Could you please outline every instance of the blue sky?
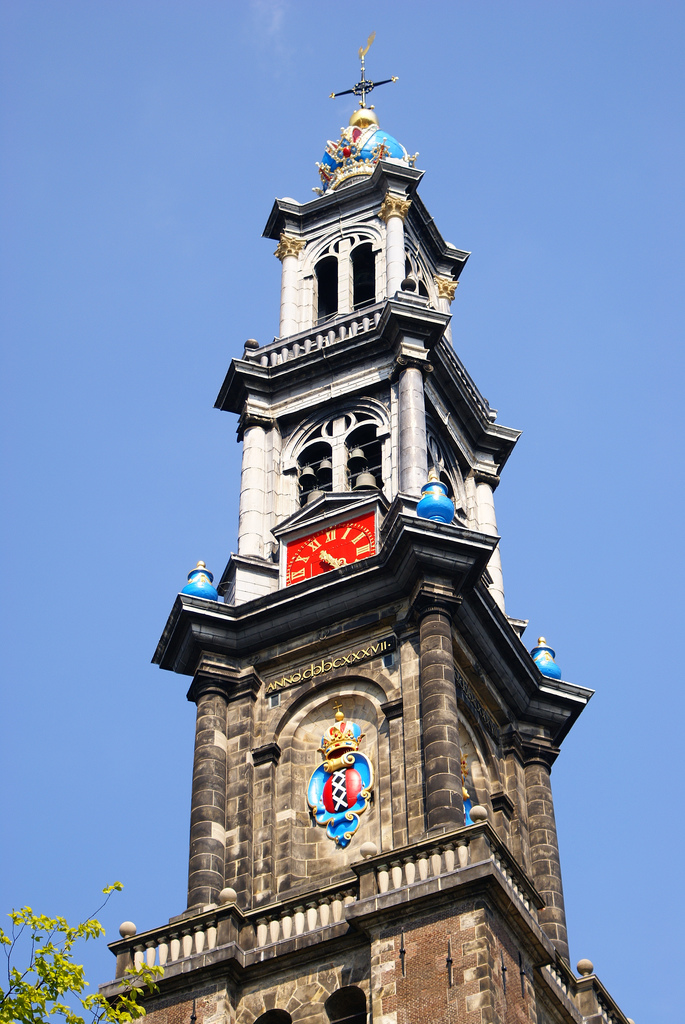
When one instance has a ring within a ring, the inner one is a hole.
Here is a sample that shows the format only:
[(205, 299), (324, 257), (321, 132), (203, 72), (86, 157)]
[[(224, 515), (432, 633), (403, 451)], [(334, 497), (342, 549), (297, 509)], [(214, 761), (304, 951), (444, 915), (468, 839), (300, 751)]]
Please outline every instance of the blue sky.
[[(2, 62), (2, 282), (4, 509), (2, 878), (0, 908), (23, 904), (75, 918), (97, 907), (100, 888), (118, 877), (126, 887), (105, 912), (110, 939), (127, 917), (143, 930), (184, 908), (194, 708), (185, 699), (188, 680), (161, 672), (149, 662), (176, 593), (199, 557), (219, 574), (236, 542), (239, 455), (234, 419), (211, 408), (228, 364), (249, 336), (266, 343), (278, 330), (279, 264), (261, 233), (275, 195), (310, 198), (323, 145), (349, 118), (350, 103), (327, 98), (357, 80), (356, 49), (376, 30), (367, 65), (371, 78), (400, 77), (373, 95), (382, 125), (420, 157), (422, 196), (446, 239), (472, 252), (453, 306), (455, 347), (503, 423), (524, 430), (496, 495), (508, 612), (529, 620), (528, 647), (542, 632), (555, 647), (564, 678), (597, 692), (566, 742), (553, 774), (573, 963), (586, 955), (627, 1014), (641, 1024), (677, 1018), (683, 997), (662, 952), (678, 948), (683, 876), (674, 857), (682, 842), (680, 772), (682, 547), (683, 121), (683, 4), (671, 2), (453, 0), (449, 3), (370, 2), (363, 6), (228, 0), (4, 0), (0, 3)], [(90, 952), (86, 967), (93, 982), (111, 978), (115, 962), (104, 947)]]

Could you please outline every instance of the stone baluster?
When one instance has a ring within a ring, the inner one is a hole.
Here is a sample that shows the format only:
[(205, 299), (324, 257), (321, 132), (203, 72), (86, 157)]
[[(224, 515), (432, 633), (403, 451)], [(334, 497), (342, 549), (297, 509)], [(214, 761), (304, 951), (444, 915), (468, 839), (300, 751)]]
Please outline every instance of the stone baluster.
[(411, 200), (387, 192), (378, 215), (386, 222), (386, 297), (392, 297), (400, 288), (405, 276), (405, 262), (404, 221), (411, 205)]
[(317, 902), (310, 902), (307, 904), (306, 915), (307, 930), (311, 931), (315, 929), (317, 924)]
[(281, 260), (282, 268), (280, 315), (280, 337), (285, 338), (298, 332), (299, 326), (298, 273), (299, 255), (306, 244), (305, 240), (281, 233), (279, 243), (274, 254)]

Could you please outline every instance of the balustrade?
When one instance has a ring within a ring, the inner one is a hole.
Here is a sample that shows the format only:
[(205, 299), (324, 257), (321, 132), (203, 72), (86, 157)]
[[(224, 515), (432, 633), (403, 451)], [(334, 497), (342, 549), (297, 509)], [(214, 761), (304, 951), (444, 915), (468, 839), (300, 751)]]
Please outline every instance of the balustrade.
[(220, 933), (224, 944), (230, 931), (244, 949), (261, 949), (285, 940), (315, 932), (345, 922), (345, 908), (357, 900), (418, 884), (468, 868), (472, 863), (492, 861), (509, 892), (530, 912), (535, 914), (539, 898), (507, 849), (489, 825), (483, 823), (462, 828), (402, 849), (374, 855), (355, 867), (358, 879), (343, 888), (331, 887), (246, 913), (239, 910), (235, 905), (210, 908), (192, 918), (175, 921), (168, 927), (129, 937), (113, 945), (117, 954), (117, 976), (121, 977), (128, 964), (166, 967), (179, 960), (209, 952), (216, 948)]
[(274, 367), (308, 353), (344, 340), (349, 336), (353, 337), (367, 332), (376, 327), (380, 319), (381, 313), (380, 307), (374, 311), (369, 310), (363, 317), (358, 312), (340, 321), (325, 334), (319, 333), (312, 336), (298, 335), (296, 340), (290, 339), (288, 344), (283, 344), (283, 339), (277, 339), (271, 344), (254, 350), (248, 349), (244, 355), (245, 359), (256, 362), (265, 367)]

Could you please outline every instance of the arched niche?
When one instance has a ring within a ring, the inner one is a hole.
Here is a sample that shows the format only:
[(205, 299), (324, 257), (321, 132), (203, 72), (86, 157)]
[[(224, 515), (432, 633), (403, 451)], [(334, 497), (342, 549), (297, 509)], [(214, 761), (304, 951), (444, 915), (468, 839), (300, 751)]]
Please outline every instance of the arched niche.
[[(279, 893), (286, 893), (288, 889), (338, 873), (359, 860), (361, 844), (372, 840), (380, 850), (391, 845), (392, 820), (388, 813), (381, 821), (381, 806), (391, 807), (388, 724), (380, 706), (389, 699), (384, 689), (376, 680), (359, 675), (338, 675), (321, 687), (312, 689), (286, 710), (277, 728), (275, 738), (282, 751), (276, 771), (273, 798), (273, 815), (277, 828), (276, 859), (276, 876), (279, 880)], [(371, 762), (374, 775), (372, 798), (349, 845), (343, 849), (327, 836), (325, 827), (318, 826), (311, 816), (307, 800), (307, 790), (310, 776), (323, 760), (320, 750), (323, 733), (335, 720), (335, 702), (340, 702), (346, 720), (357, 722), (363, 734), (359, 749)]]
[(491, 806), (491, 792), (501, 789), (498, 768), (487, 741), (481, 730), (473, 725), (466, 715), (460, 714), (459, 727), (459, 739), (462, 758), (466, 758), (468, 773), (464, 783), (473, 804), (477, 803), (487, 807)]

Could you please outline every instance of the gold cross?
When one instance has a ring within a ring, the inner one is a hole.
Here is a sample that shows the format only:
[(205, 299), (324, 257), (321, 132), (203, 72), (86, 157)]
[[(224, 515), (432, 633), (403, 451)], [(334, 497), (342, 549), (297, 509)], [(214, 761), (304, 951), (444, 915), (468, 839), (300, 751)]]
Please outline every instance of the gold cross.
[(338, 96), (350, 94), (360, 97), (360, 108), (364, 109), (366, 106), (366, 97), (377, 87), (384, 84), (394, 83), (399, 79), (395, 76), (389, 79), (378, 82), (374, 82), (366, 79), (365, 74), (365, 57), (375, 38), (375, 32), (372, 32), (368, 39), (366, 47), (360, 47), (358, 53), (361, 64), (361, 80), (350, 89), (337, 93), (331, 93), (329, 98), (334, 98)]

